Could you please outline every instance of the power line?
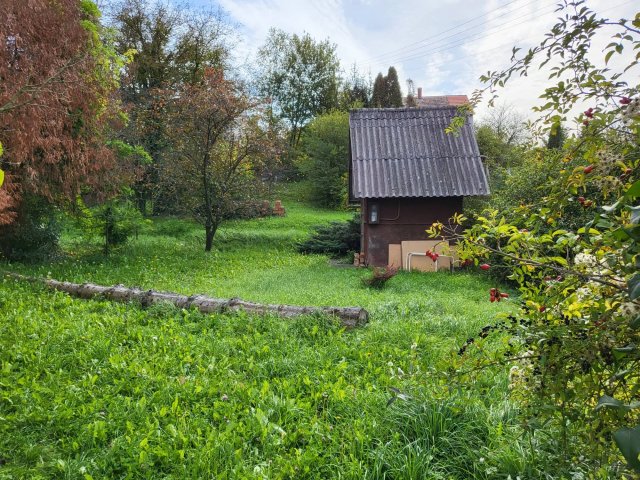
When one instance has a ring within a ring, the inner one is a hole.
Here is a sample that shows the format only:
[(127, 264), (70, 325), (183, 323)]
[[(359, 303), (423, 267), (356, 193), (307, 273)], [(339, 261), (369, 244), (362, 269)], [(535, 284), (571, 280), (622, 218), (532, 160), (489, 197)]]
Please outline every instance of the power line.
[[(530, 22), (530, 15), (525, 15), (496, 26), (497, 30), (492, 29), (489, 33), (481, 32), (477, 32), (471, 35), (457, 39), (455, 40), (460, 43), (446, 44), (436, 46), (432, 49), (404, 56), (400, 56), (389, 60), (390, 63), (395, 63), (412, 60), (439, 53), (467, 44), (469, 40), (481, 40), (510, 29), (516, 26)], [(554, 7), (543, 12), (537, 12), (537, 15), (541, 15), (553, 12), (555, 9), (555, 5)], [(525, 18), (525, 19), (512, 25), (514, 20)], [(508, 25), (508, 27), (504, 28), (497, 28)]]
[[(397, 62), (414, 59), (452, 49), (464, 45), (469, 42), (466, 42), (450, 45), (445, 48), (442, 48), (438, 50), (431, 50), (419, 55), (410, 55), (406, 57), (401, 57), (395, 60)], [(480, 52), (475, 52), (461, 57), (457, 57), (455, 61), (449, 60), (444, 60), (435, 64), (436, 66), (439, 64), (454, 63), (463, 58), (467, 58), (490, 52), (499, 48), (503, 48), (504, 46), (513, 45), (514, 42), (509, 42), (499, 47), (495, 47), (491, 49)], [(628, 0), (626, 1), (605, 9), (601, 10), (601, 13), (618, 8), (627, 4), (634, 3), (635, 0)], [(501, 29), (492, 32), (484, 36), (480, 37), (481, 40), (507, 29)], [(546, 12), (538, 13), (540, 15), (551, 12), (551, 10), (547, 10)], [(477, 36), (477, 33), (467, 38), (467, 40)], [(523, 21), (512, 26), (516, 26), (527, 22)]]
[[(370, 57), (368, 60), (379, 60), (385, 57), (396, 55), (400, 52), (406, 52), (407, 49), (412, 50), (433, 44), (434, 42), (426, 42), (439, 37), (444, 34), (462, 27), (494, 13), (520, 0), (511, 0), (511, 1), (480, 16), (474, 18), (433, 35), (429, 36), (417, 41), (390, 51)], [(497, 18), (500, 18), (506, 15), (536, 2), (538, 0), (532, 0), (514, 10), (508, 11), (487, 20), (471, 27), (473, 29), (483, 25)], [(437, 43), (465, 32), (461, 31), (438, 40), (435, 43)], [(419, 47), (408, 48), (418, 44)]]

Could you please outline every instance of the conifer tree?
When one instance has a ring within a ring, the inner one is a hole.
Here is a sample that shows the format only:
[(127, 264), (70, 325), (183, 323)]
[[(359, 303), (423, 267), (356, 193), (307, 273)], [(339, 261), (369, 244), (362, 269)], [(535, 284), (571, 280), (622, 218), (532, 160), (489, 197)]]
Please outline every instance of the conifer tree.
[(566, 136), (564, 129), (561, 123), (555, 123), (551, 128), (548, 139), (547, 144), (547, 149), (562, 149)]
[(382, 73), (378, 73), (374, 82), (373, 91), (371, 101), (371, 107), (376, 108), (382, 108), (385, 106), (386, 94), (386, 82), (384, 77)]
[(403, 106), (402, 95), (396, 69), (393, 66), (389, 67), (387, 76), (385, 77), (386, 91), (385, 107), (392, 108), (398, 108)]

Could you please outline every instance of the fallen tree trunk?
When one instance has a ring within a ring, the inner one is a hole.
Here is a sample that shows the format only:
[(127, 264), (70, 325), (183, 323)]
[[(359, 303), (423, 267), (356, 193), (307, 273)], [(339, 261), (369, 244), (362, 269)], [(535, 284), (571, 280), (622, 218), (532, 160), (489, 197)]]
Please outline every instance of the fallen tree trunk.
[(284, 305), (261, 304), (244, 301), (238, 298), (226, 299), (220, 299), (197, 295), (188, 296), (170, 292), (163, 292), (126, 287), (122, 285), (108, 286), (103, 286), (90, 283), (79, 284), (68, 282), (63, 282), (51, 279), (26, 276), (10, 272), (5, 272), (6, 276), (19, 280), (42, 283), (53, 289), (65, 292), (73, 296), (85, 299), (100, 297), (110, 300), (124, 303), (134, 301), (139, 302), (143, 307), (162, 302), (169, 302), (180, 308), (189, 308), (194, 307), (204, 313), (219, 313), (242, 310), (250, 314), (274, 314), (282, 317), (289, 318), (303, 315), (322, 314), (338, 317), (345, 327), (352, 328), (368, 322), (368, 312), (360, 307), (311, 307)]

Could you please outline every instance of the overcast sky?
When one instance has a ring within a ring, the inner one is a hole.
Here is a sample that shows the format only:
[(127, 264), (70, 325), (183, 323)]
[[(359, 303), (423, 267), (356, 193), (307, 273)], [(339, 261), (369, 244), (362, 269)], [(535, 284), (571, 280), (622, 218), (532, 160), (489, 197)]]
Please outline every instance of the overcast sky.
[[(401, 0), (392, 1), (372, 0), (217, 0), (190, 0), (193, 5), (208, 6), (220, 5), (239, 27), (240, 55), (248, 59), (264, 41), (270, 28), (274, 27), (293, 33), (307, 32), (319, 40), (328, 38), (337, 45), (337, 52), (345, 71), (355, 62), (359, 70), (374, 77), (381, 70), (384, 74), (392, 64), (398, 71), (402, 87), (406, 93), (406, 80), (411, 77), (416, 87), (422, 87), (425, 95), (470, 94), (480, 85), (478, 78), (481, 74), (507, 66), (512, 46), (528, 47), (539, 41), (554, 23), (555, 0), (441, 0), (437, 1)], [(542, 90), (543, 75), (537, 74), (513, 82), (502, 92), (501, 98), (527, 116)], [(589, 0), (586, 5), (610, 19), (632, 18), (638, 10), (636, 1), (614, 0)], [(482, 106), (477, 113), (481, 116), (487, 111)]]

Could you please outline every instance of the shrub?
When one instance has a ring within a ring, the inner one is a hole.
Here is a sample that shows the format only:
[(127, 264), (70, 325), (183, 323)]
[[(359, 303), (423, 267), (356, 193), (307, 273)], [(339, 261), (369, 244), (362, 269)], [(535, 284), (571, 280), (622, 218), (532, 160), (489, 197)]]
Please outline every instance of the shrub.
[(55, 207), (44, 198), (36, 196), (26, 196), (23, 201), (16, 222), (8, 226), (3, 226), (0, 230), (0, 253), (5, 259), (22, 261), (27, 260), (38, 260), (46, 257), (56, 251), (60, 233), (60, 226), (57, 220)]
[[(547, 103), (535, 109), (543, 114), (537, 125), (551, 129), (584, 102), (590, 107), (575, 119), (581, 129), (579, 138), (564, 142), (563, 151), (544, 156), (542, 166), (551, 169), (538, 194), (543, 194), (542, 201), (522, 203), (513, 216), (492, 210), (478, 218), (478, 223), (461, 235), (449, 227), (435, 225), (428, 231), (434, 236), (457, 237), (459, 258), (483, 261), (490, 255), (498, 262), (511, 271), (510, 279), (518, 283), (522, 307), (480, 333), (470, 351), (460, 350), (460, 361), (453, 358), (450, 371), (474, 385), (480, 370), (502, 364), (510, 365), (510, 395), (521, 403), (527, 429), (533, 431), (543, 426), (553, 432), (549, 437), (562, 455), (562, 465), (574, 469), (575, 459), (585, 459), (590, 471), (605, 479), (604, 465), (622, 465), (621, 460), (626, 460), (626, 470), (614, 478), (636, 478), (639, 472), (640, 414), (638, 407), (640, 348), (640, 231), (640, 85), (617, 81), (638, 62), (597, 67), (591, 62), (590, 46), (613, 35), (618, 40), (605, 47), (603, 65), (613, 56), (640, 48), (640, 39), (636, 36), (640, 18), (615, 22), (600, 18), (580, 2), (567, 1), (559, 8), (567, 12), (538, 45), (522, 56), (515, 54), (511, 68), (482, 77), (488, 92), (503, 86), (511, 76), (525, 76), (530, 68), (545, 66), (552, 57), (560, 58), (541, 97)], [(498, 352), (487, 349), (485, 340), (491, 327), (503, 333)], [(522, 174), (518, 184), (526, 187), (531, 178)], [(614, 32), (598, 30), (615, 24)], [(483, 92), (476, 92), (477, 101)]]
[(314, 253), (327, 254), (334, 258), (345, 256), (351, 253), (359, 251), (360, 247), (360, 215), (356, 214), (353, 218), (347, 221), (339, 222), (332, 222), (327, 225), (317, 226), (309, 239), (304, 242), (297, 244), (298, 251), (302, 253)]
[(137, 208), (128, 200), (113, 200), (92, 208), (87, 208), (79, 198), (77, 204), (79, 225), (87, 237), (100, 236), (103, 240), (103, 250), (106, 256), (113, 247), (125, 244), (132, 235), (137, 235), (145, 223), (143, 216)]

